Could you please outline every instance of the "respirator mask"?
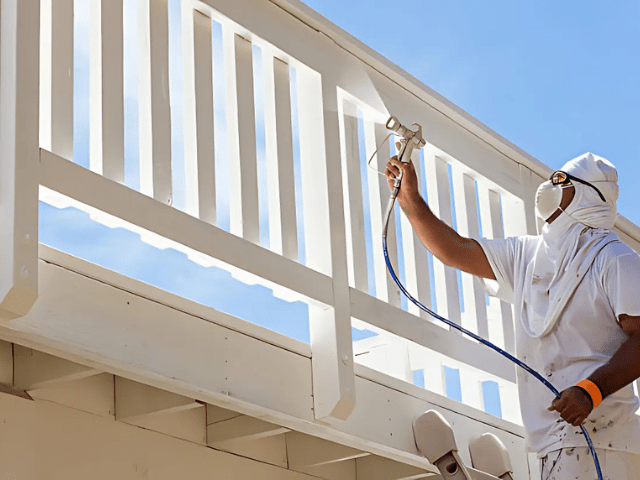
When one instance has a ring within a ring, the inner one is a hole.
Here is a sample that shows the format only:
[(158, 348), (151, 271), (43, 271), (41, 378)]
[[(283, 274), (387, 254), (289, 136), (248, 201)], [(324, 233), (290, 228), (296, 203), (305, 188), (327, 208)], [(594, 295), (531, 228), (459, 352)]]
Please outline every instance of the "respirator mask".
[(546, 221), (559, 208), (562, 198), (562, 190), (563, 186), (559, 185), (554, 185), (551, 180), (541, 183), (536, 192), (535, 205), (536, 212), (540, 218)]

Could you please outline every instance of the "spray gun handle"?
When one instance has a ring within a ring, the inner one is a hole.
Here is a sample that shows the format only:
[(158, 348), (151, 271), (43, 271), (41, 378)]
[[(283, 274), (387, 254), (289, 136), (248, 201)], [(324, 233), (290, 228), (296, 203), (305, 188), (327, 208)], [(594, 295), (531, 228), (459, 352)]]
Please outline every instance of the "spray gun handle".
[(386, 128), (392, 131), (401, 137), (400, 142), (402, 145), (399, 156), (399, 160), (405, 163), (409, 163), (414, 148), (421, 148), (425, 146), (426, 142), (422, 136), (422, 127), (416, 123), (412, 124), (417, 127), (416, 131), (413, 131), (402, 125), (395, 116), (391, 116), (386, 123)]

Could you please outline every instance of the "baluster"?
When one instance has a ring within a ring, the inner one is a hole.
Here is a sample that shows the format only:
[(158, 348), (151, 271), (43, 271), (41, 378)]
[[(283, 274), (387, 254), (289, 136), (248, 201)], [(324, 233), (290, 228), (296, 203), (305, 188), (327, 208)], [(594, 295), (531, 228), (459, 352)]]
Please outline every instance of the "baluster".
[(234, 33), (227, 25), (223, 25), (223, 41), (227, 94), (227, 127), (229, 139), (230, 185), (230, 224), (231, 232), (257, 244), (259, 243), (259, 218), (257, 160), (253, 76), (252, 45), (250, 41)]
[(168, 7), (167, 0), (139, 0), (138, 20), (139, 24), (139, 115), (140, 133), (139, 137), (140, 149), (140, 189), (143, 194), (150, 196), (164, 204), (172, 204), (171, 151), (171, 126), (169, 92), (168, 47)]
[[(453, 222), (449, 186), (449, 178), (447, 162), (436, 156), (428, 156), (425, 151), (425, 165), (429, 205), (439, 219), (451, 226)], [(458, 324), (461, 319), (457, 275), (455, 269), (446, 266), (434, 256), (433, 263), (437, 308), (439, 314)]]
[(187, 1), (183, 6), (183, 47), (185, 67), (185, 95), (184, 112), (186, 191), (186, 204), (187, 212), (208, 223), (216, 224), (215, 149), (214, 126), (213, 70), (212, 41), (212, 22), (211, 18), (194, 9)]
[(268, 175), (270, 249), (292, 260), (298, 260), (298, 250), (294, 166), (291, 99), (290, 84), (290, 65), (265, 51), (263, 57), (265, 81), (265, 128)]
[(342, 134), (342, 168), (344, 184), (345, 208), (345, 213), (347, 232), (347, 250), (349, 270), (349, 284), (362, 291), (368, 292), (368, 275), (366, 249), (364, 214), (360, 151), (359, 147), (358, 114), (356, 106), (344, 100), (343, 105), (343, 114), (341, 118), (343, 122)]
[[(454, 197), (456, 209), (458, 233), (466, 237), (479, 237), (480, 233), (477, 212), (476, 188), (474, 179), (465, 173), (459, 168), (453, 168), (453, 175)], [(465, 314), (463, 318), (463, 326), (475, 332), (484, 338), (488, 338), (489, 334), (488, 323), (486, 308), (485, 293), (479, 279), (462, 271), (462, 285), (465, 304)]]
[(42, 74), (43, 84), (41, 90), (43, 104), (41, 113), (43, 117), (41, 121), (43, 147), (48, 149), (60, 156), (73, 161), (73, 50), (74, 46), (73, 37), (74, 28), (73, 19), (73, 0), (43, 0), (42, 5), (43, 40), (42, 65), (43, 69)]
[[(489, 338), (493, 340), (497, 345), (501, 346), (507, 350), (513, 352), (515, 344), (513, 319), (511, 305), (494, 297), (490, 297), (490, 301), (489, 310), (490, 314), (489, 323)], [(495, 191), (485, 187), (479, 189), (479, 195), (481, 216), (484, 236), (488, 238), (503, 238), (504, 234), (502, 220), (499, 194)], [(493, 317), (497, 321), (491, 321)]]
[[(367, 168), (372, 240), (376, 291), (376, 297), (395, 306), (400, 306), (400, 291), (388, 272), (382, 249), (382, 243), (383, 217), (390, 197), (390, 193), (386, 177), (371, 169)], [(388, 133), (384, 125), (365, 120), (366, 159), (370, 159), (377, 147), (383, 143)], [(398, 275), (398, 261), (395, 216), (392, 212), (387, 231), (387, 242), (389, 258)], [(384, 143), (371, 162), (373, 169), (383, 172), (389, 159), (389, 145)]]
[(90, 84), (90, 170), (120, 183), (124, 182), (124, 115), (123, 72), (123, 0), (92, 0), (91, 7)]
[[(417, 298), (421, 303), (431, 309), (431, 290), (428, 259), (428, 254), (426, 249), (415, 233), (409, 221), (405, 215), (401, 213), (401, 227), (404, 257), (405, 273), (405, 286), (411, 294)], [(414, 151), (412, 155), (412, 161), (418, 177), (418, 184), (422, 187), (422, 178), (423, 174), (420, 159), (420, 155), (418, 151)], [(425, 312), (411, 302), (408, 302), (408, 311), (423, 318), (432, 318), (429, 314)], [(420, 191), (423, 196), (425, 192)]]

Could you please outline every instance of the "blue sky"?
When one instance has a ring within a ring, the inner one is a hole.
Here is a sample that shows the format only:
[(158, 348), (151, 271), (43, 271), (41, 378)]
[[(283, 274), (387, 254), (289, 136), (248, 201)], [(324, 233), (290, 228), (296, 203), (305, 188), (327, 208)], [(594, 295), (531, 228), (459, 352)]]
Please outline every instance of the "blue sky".
[(567, 161), (588, 151), (606, 158), (618, 167), (620, 190), (618, 212), (640, 225), (640, 211), (637, 207), (640, 176), (640, 0), (618, 0), (611, 2), (587, 0), (491, 0), (487, 2), (455, 0), (428, 0), (394, 3), (378, 0), (302, 0), (309, 6), (393, 62), (509, 140), (549, 166), (558, 168)]

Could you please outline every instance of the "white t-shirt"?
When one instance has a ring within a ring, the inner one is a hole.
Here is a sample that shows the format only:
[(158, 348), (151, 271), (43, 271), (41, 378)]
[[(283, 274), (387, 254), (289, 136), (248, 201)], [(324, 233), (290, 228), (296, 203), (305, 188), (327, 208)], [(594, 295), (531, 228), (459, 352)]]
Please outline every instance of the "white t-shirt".
[[(640, 257), (628, 246), (619, 241), (606, 246), (599, 254), (566, 306), (553, 330), (545, 336), (533, 339), (516, 321), (516, 348), (518, 358), (540, 373), (561, 392), (592, 374), (596, 369), (605, 364), (628, 338), (618, 322), (619, 315), (640, 316)], [(545, 385), (521, 368), (517, 368), (518, 387), (523, 421), (526, 432), (528, 449), (542, 457), (552, 450), (588, 445), (580, 428), (574, 427), (561, 419), (559, 413), (547, 410), (555, 396)], [(584, 424), (596, 448), (608, 449), (640, 454), (640, 420), (635, 414), (640, 404), (630, 385), (609, 396), (591, 413)], [(526, 268), (533, 257), (541, 236), (523, 236), (504, 239), (477, 239), (487, 256), (497, 280), (497, 290), (493, 281), (485, 281), (488, 293), (513, 304), (515, 291), (523, 288)]]

